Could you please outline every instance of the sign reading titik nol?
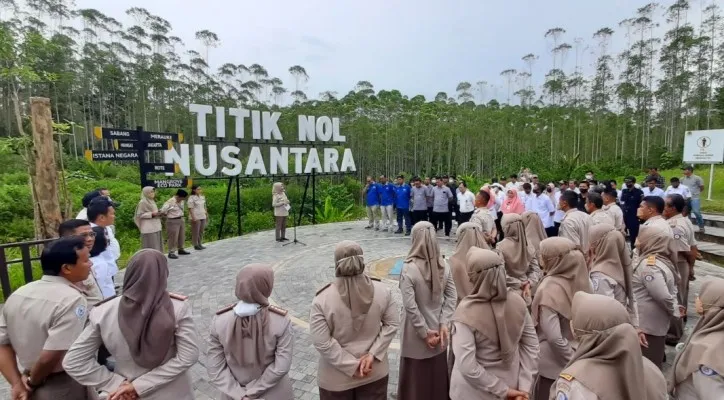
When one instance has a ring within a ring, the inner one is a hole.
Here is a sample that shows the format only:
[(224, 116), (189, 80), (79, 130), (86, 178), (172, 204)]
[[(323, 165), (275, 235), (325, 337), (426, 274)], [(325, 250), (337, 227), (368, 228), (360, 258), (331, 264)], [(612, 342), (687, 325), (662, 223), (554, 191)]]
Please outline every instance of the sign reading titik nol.
[[(195, 172), (203, 176), (211, 176), (217, 173), (220, 166), (222, 175), (231, 176), (246, 176), (291, 175), (356, 172), (356, 166), (351, 149), (345, 147), (340, 157), (338, 148), (332, 147), (317, 148), (308, 146), (318, 143), (337, 143), (346, 142), (346, 137), (341, 135), (339, 118), (321, 117), (298, 115), (298, 126), (297, 139), (302, 144), (284, 145), (284, 137), (278, 126), (281, 112), (262, 111), (239, 108), (211, 107), (211, 105), (189, 104), (189, 111), (196, 115), (198, 137), (207, 138), (207, 116), (214, 114), (216, 121), (215, 138), (226, 139), (226, 121), (227, 115), (234, 118), (234, 136), (237, 141), (253, 141), (247, 155), (240, 155), (241, 149), (234, 145), (219, 146), (210, 143), (194, 144), (192, 153), (191, 145), (184, 143), (164, 151), (164, 163), (169, 164), (176, 164), (182, 175), (190, 177), (192, 154)], [(289, 156), (294, 156), (294, 171), (289, 171)], [(278, 143), (268, 143), (263, 146), (266, 151), (262, 153), (262, 147), (254, 144), (261, 144), (266, 141)], [(245, 131), (246, 123), (250, 122), (251, 132)], [(241, 158), (246, 158), (246, 165), (242, 164)]]

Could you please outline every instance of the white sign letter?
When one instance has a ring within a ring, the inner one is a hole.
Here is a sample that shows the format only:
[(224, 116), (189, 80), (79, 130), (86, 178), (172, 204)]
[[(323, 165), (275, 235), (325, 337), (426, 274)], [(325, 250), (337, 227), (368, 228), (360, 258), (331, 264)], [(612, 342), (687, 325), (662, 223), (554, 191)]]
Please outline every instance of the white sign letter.
[(340, 132), (340, 122), (339, 118), (332, 118), (333, 132), (333, 141), (340, 142), (344, 142), (346, 141), (346, 137), (341, 135)]
[(275, 147), (270, 147), (270, 173), (274, 175), (279, 173), (284, 174), (288, 174), (288, 163), (289, 149), (286, 147), (279, 148)]
[(227, 146), (222, 149), (220, 155), (222, 161), (233, 167), (231, 168), (223, 167), (221, 172), (228, 176), (235, 176), (239, 175), (242, 171), (242, 165), (241, 160), (238, 159), (239, 148), (235, 146)]
[(298, 138), (300, 142), (309, 141), (315, 141), (315, 117), (313, 116), (308, 117), (303, 115), (298, 115)]
[(209, 167), (207, 168), (204, 167), (204, 146), (197, 143), (194, 147), (194, 162), (196, 171), (205, 176), (210, 176), (217, 172), (217, 158), (216, 145), (208, 145), (209, 161)]
[(200, 137), (206, 137), (206, 115), (212, 113), (213, 109), (210, 105), (189, 104), (189, 111), (197, 113), (197, 135)]
[(249, 117), (250, 113), (248, 109), (233, 108), (229, 108), (229, 114), (235, 117), (235, 137), (239, 139), (244, 139), (244, 119)]
[(314, 168), (316, 172), (322, 172), (322, 168), (320, 160), (318, 154), (317, 149), (311, 148), (309, 151), (305, 168), (304, 173), (311, 173)]
[(303, 169), (302, 164), (303, 155), (307, 152), (307, 148), (295, 147), (294, 147), (289, 149), (290, 153), (295, 155), (295, 174), (302, 174)]
[(216, 138), (225, 138), (225, 108), (216, 106)]
[(264, 163), (259, 147), (254, 146), (251, 149), (245, 172), (245, 175), (250, 176), (256, 170), (260, 171), (260, 175), (267, 175), (266, 169)]
[(346, 148), (344, 151), (341, 166), (341, 168), (340, 168), (342, 172), (355, 172), (356, 170), (355, 162), (352, 154), (351, 149)]
[(277, 124), (281, 114), (280, 112), (274, 112), (272, 113), (265, 111), (262, 114), (262, 118), (263, 138), (266, 140), (283, 140), (281, 133)]
[(180, 155), (174, 147), (170, 149), (164, 151), (164, 163), (169, 164), (177, 164), (183, 176), (191, 176), (190, 165), (190, 155), (189, 144), (179, 144), (180, 151)]
[(340, 172), (337, 164), (339, 157), (337, 149), (333, 148), (324, 148), (324, 173), (336, 172)]
[(252, 112), (251, 110), (252, 128), (252, 137), (254, 140), (258, 140), (262, 138), (261, 135), (261, 128), (260, 113), (259, 111), (253, 110)]
[(329, 141), (332, 137), (333, 130), (332, 123), (331, 119), (326, 116), (322, 116), (317, 119), (316, 126), (316, 135), (317, 139), (324, 141)]

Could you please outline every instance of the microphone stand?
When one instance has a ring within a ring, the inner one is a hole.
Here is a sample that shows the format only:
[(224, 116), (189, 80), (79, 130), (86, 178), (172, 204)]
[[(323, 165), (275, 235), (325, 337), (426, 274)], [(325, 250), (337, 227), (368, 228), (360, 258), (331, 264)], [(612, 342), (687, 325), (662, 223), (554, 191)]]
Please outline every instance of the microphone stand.
[(297, 214), (293, 211), (292, 210), (292, 215), (294, 223), (293, 230), (293, 240), (289, 242), (282, 245), (283, 247), (288, 245), (295, 244), (300, 244), (304, 246), (308, 246), (306, 244), (302, 242), (297, 240), (297, 224), (295, 219), (294, 221), (294, 216)]

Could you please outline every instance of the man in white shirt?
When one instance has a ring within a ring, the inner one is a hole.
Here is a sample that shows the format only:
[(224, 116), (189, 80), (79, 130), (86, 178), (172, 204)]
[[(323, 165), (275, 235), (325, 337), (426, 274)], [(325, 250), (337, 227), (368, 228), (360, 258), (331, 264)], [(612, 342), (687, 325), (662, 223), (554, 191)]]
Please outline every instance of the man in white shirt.
[(534, 197), (533, 193), (532, 192), (532, 186), (531, 184), (526, 182), (521, 185), (522, 191), (518, 191), (518, 195), (522, 203), (525, 205), (526, 211), (533, 211), (528, 206), (528, 202), (530, 198)]
[(460, 216), (459, 217), (459, 224), (469, 222), (475, 209), (475, 197), (472, 192), (468, 190), (467, 184), (462, 181), (458, 187), (457, 196), (457, 203), (459, 207)]
[(505, 185), (506, 191), (511, 188), (518, 189), (518, 177), (516, 174), (512, 174), (507, 184)]
[(651, 178), (646, 182), (648, 187), (642, 188), (643, 194), (644, 192), (644, 197), (655, 196), (661, 197), (662, 199), (665, 197), (665, 193), (663, 189), (657, 187), (657, 181), (655, 178)]
[(88, 210), (88, 217), (92, 227), (100, 226), (105, 228), (105, 230), (109, 238), (109, 243), (108, 248), (104, 251), (110, 259), (115, 261), (119, 259), (121, 254), (120, 246), (111, 227), (114, 223), (115, 219), (115, 209), (111, 200), (105, 197), (98, 197), (90, 203)]
[(690, 189), (686, 185), (681, 185), (678, 177), (672, 177), (670, 180), (671, 185), (667, 188), (665, 192), (665, 196), (668, 196), (672, 194), (678, 194), (682, 196), (688, 202), (692, 197)]
[(550, 198), (547, 194), (543, 194), (543, 187), (539, 184), (535, 184), (533, 187), (533, 194), (528, 197), (526, 204), (526, 211), (536, 212), (539, 216), (548, 237), (554, 236), (555, 232), (553, 217), (556, 210)]

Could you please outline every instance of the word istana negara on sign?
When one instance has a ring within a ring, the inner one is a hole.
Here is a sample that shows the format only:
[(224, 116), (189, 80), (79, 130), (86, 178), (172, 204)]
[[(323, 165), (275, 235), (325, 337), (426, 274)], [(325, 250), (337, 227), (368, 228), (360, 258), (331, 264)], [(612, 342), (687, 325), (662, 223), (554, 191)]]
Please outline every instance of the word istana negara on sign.
[[(246, 166), (242, 164), (239, 147), (231, 145), (220, 147), (213, 144), (193, 144), (193, 154), (189, 144), (180, 144), (178, 150), (173, 148), (164, 152), (165, 162), (178, 164), (181, 173), (186, 176), (191, 175), (191, 155), (194, 160), (194, 168), (200, 175), (211, 176), (217, 173), (221, 160), (222, 166), (221, 173), (228, 176), (249, 175), (289, 174), (289, 156), (294, 156), (294, 170), (291, 174), (355, 172), (356, 166), (351, 149), (345, 147), (341, 156), (337, 148), (331, 147), (316, 148), (264, 145), (265, 151), (259, 146), (252, 146), (249, 151)], [(280, 112), (257, 111), (238, 108), (229, 108), (227, 113), (235, 119), (235, 139), (246, 139), (245, 122), (248, 118), (251, 122), (251, 139), (256, 140), (284, 141), (283, 136), (278, 126)], [(298, 138), (299, 142), (346, 142), (346, 137), (340, 134), (340, 123), (338, 118), (298, 115)], [(216, 138), (226, 138), (226, 109), (222, 107), (213, 107), (209, 105), (189, 104), (189, 111), (197, 115), (197, 133), (199, 137), (207, 137), (206, 117), (215, 111), (216, 123)]]

